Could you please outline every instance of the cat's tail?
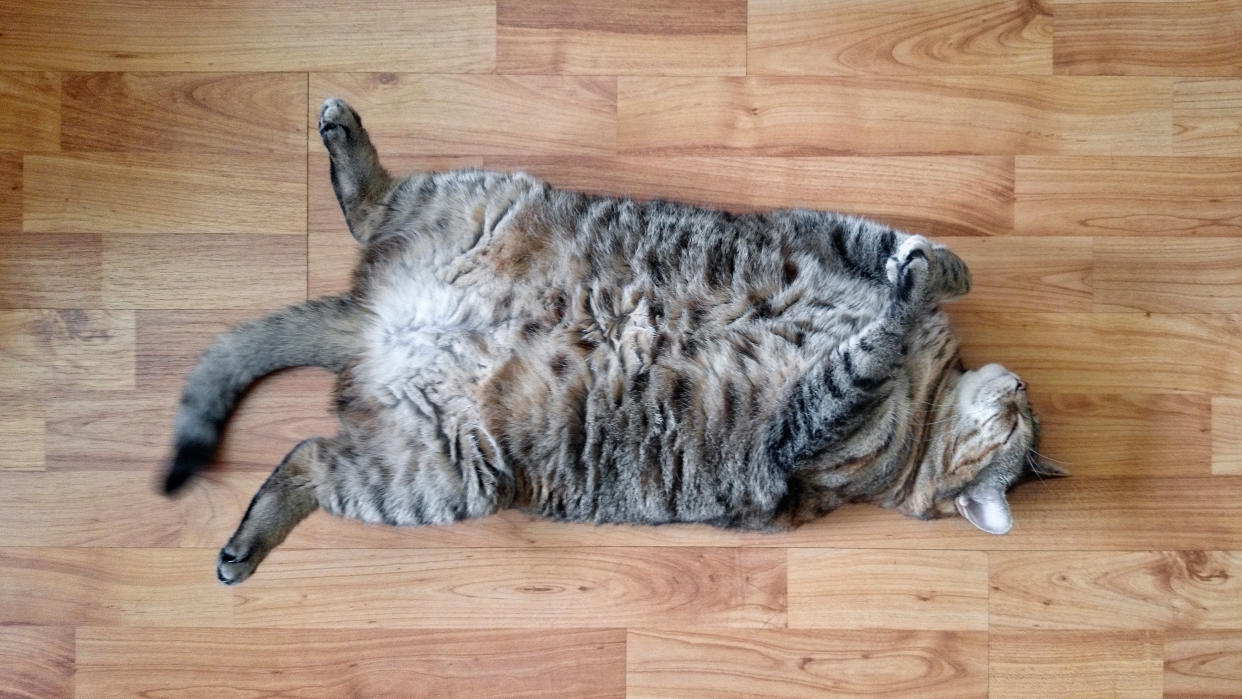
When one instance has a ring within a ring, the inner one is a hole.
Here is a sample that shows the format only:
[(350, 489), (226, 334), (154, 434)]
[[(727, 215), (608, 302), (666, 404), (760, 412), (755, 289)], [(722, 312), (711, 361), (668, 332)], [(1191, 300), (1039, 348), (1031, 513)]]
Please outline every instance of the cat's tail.
[(319, 366), (338, 372), (359, 353), (357, 347), (364, 314), (352, 295), (326, 297), (297, 304), (263, 318), (249, 321), (217, 337), (187, 378), (175, 423), (174, 452), (163, 485), (165, 494), (172, 494), (213, 461), (223, 427), (240, 396), (253, 381), (276, 370), (297, 366)]

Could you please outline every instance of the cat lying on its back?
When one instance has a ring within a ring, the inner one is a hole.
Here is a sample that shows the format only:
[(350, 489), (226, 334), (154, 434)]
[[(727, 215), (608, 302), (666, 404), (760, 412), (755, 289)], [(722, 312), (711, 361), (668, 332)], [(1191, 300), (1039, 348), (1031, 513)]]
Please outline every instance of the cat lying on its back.
[(176, 422), (176, 450), (165, 486), (170, 493), (212, 460), (224, 423), (245, 386), (270, 371), (297, 365), (322, 366), (340, 374), (335, 395), (341, 434), (304, 440), (289, 453), (256, 495), (236, 533), (220, 553), (217, 576), (228, 585), (240, 582), (315, 507), (371, 522), (399, 525), (442, 524), (514, 507), (561, 520), (628, 523), (701, 522), (723, 527), (770, 529), (798, 525), (849, 501), (870, 501), (923, 519), (958, 512), (984, 531), (1002, 535), (1012, 526), (1005, 491), (1028, 476), (1058, 472), (1034, 457), (1039, 428), (1020, 379), (996, 364), (965, 372), (940, 301), (967, 292), (970, 278), (964, 263), (945, 248), (870, 221), (804, 209), (741, 216), (661, 201), (645, 203), (558, 190), (526, 175), (468, 171), (389, 177), (355, 111), (340, 100), (326, 101), (318, 127), (331, 157), (331, 180), (351, 231), (363, 248), (350, 293), (298, 304), (220, 336), (189, 375)]

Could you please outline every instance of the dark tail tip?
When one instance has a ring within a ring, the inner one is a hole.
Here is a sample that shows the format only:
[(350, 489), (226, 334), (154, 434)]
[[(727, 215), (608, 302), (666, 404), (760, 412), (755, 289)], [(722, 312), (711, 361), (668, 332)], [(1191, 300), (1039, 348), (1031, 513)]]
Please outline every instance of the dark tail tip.
[(163, 486), (164, 495), (171, 495), (175, 493), (196, 474), (210, 464), (214, 457), (216, 449), (216, 443), (191, 442), (179, 444), (168, 470)]

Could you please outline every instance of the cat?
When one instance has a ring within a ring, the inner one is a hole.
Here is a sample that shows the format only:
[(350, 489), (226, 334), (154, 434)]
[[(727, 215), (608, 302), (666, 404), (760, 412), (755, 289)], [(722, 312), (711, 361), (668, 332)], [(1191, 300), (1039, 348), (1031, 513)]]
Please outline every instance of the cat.
[(445, 524), (514, 507), (555, 520), (647, 524), (684, 522), (763, 531), (794, 527), (852, 501), (870, 501), (922, 519), (958, 513), (983, 531), (1003, 535), (1013, 524), (1005, 491), (1030, 477), (1063, 475), (1059, 468), (1036, 458), (1039, 424), (1020, 379), (996, 363), (966, 372), (947, 318), (937, 303), (967, 293), (971, 279), (965, 263), (945, 247), (864, 219), (805, 209), (739, 215), (663, 201), (638, 202), (556, 189), (528, 175), (470, 170), (389, 177), (357, 113), (342, 100), (328, 99), (317, 126), (330, 156), (331, 180), (349, 230), (363, 248), (349, 292), (298, 304), (220, 335), (188, 376), (176, 419), (174, 452), (164, 486), (171, 494), (213, 459), (225, 420), (244, 389), (259, 376), (285, 367), (311, 365), (335, 371), (339, 435), (305, 440), (293, 448), (259, 490), (216, 564), (222, 583), (240, 584), (297, 523), (314, 510), (390, 525)]

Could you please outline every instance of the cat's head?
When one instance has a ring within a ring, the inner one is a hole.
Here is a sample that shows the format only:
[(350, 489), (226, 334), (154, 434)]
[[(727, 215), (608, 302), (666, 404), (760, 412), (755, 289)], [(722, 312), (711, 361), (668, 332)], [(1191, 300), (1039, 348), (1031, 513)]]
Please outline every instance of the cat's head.
[(948, 404), (938, 443), (940, 451), (928, 515), (932, 516), (949, 515), (955, 511), (983, 531), (997, 535), (1007, 533), (1014, 523), (1005, 494), (1015, 485), (1034, 478), (1069, 475), (1063, 470), (1038, 456), (1039, 421), (1028, 400), (1025, 383), (1001, 365), (990, 364), (961, 374), (949, 395), (941, 396), (940, 401)]

